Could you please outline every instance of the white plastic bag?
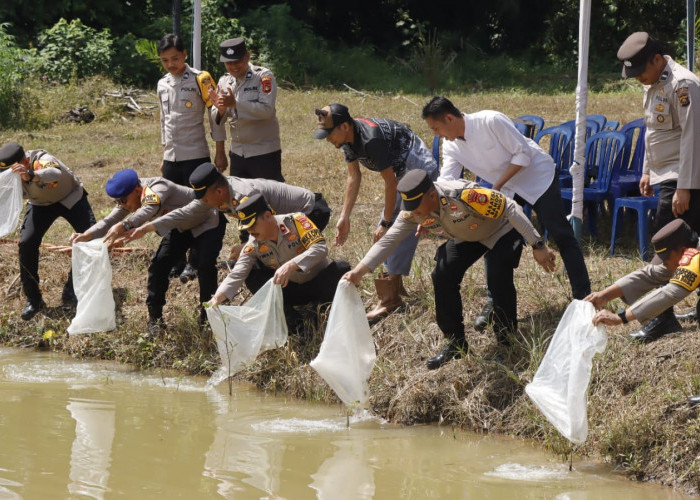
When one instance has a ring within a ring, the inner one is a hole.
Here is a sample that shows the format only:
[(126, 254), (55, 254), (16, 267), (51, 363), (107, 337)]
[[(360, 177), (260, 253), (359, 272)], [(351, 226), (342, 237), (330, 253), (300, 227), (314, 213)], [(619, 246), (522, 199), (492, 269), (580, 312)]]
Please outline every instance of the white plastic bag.
[(2, 216), (0, 219), (0, 237), (4, 237), (14, 231), (19, 221), (23, 206), (23, 194), (20, 176), (8, 169), (0, 175), (0, 213)]
[(376, 352), (363, 304), (356, 288), (350, 281), (340, 279), (331, 309), (324, 337), (319, 353), (310, 365), (329, 385), (347, 406), (358, 407), (366, 406), (369, 398), (368, 380), (376, 359)]
[(575, 299), (569, 306), (561, 319), (543, 359), (531, 383), (524, 390), (544, 415), (561, 434), (574, 443), (581, 444), (586, 440), (588, 431), (587, 418), (587, 389), (590, 379), (593, 355), (604, 351), (607, 340), (605, 326), (594, 327), (592, 321), (595, 311), (592, 303)]
[(67, 329), (69, 334), (81, 334), (108, 331), (116, 328), (115, 307), (111, 286), (112, 276), (112, 271), (107, 247), (102, 238), (84, 242), (73, 243), (72, 251), (73, 287), (78, 300), (76, 315)]
[(207, 316), (216, 340), (223, 367), (212, 376), (210, 383), (216, 384), (235, 374), (247, 365), (253, 362), (259, 353), (286, 344), (288, 333), (283, 307), (283, 298), (281, 285), (274, 285), (271, 278), (248, 302), (240, 306), (223, 306), (206, 308)]

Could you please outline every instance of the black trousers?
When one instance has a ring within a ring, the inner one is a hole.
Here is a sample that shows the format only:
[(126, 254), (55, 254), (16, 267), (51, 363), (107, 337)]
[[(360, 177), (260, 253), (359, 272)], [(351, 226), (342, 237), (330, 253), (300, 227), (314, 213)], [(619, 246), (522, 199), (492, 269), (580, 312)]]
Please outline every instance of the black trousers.
[(169, 283), (168, 274), (174, 263), (184, 256), (188, 249), (196, 250), (197, 259), (198, 279), (200, 291), (199, 296), (200, 303), (210, 300), (217, 288), (217, 275), (216, 262), (221, 249), (226, 226), (226, 218), (220, 213), (218, 226), (194, 237), (191, 231), (182, 232), (174, 230), (164, 236), (151, 262), (148, 272), (148, 289), (147, 304), (151, 315), (153, 319), (160, 317), (165, 302), (165, 298)]
[[(46, 232), (58, 217), (62, 217), (69, 222), (75, 231), (81, 233), (90, 228), (95, 222), (95, 218), (87, 197), (86, 191), (81, 198), (70, 210), (59, 202), (44, 206), (33, 205), (28, 202), (20, 232), (19, 250), (20, 277), (24, 293), (29, 301), (39, 302), (41, 298), (38, 270), (40, 244)], [(72, 289), (72, 271), (70, 271), (64, 289)]]
[(182, 186), (190, 187), (189, 177), (196, 168), (202, 164), (210, 162), (210, 157), (201, 157), (203, 158), (180, 161), (174, 161), (163, 160), (163, 170), (162, 174), (164, 178)]
[[(665, 225), (676, 218), (673, 214), (672, 207), (672, 199), (677, 187), (677, 181), (672, 180), (662, 182), (656, 185), (658, 191), (659, 201), (657, 205), (657, 209), (653, 232), (655, 233)], [(680, 216), (696, 233), (700, 234), (700, 189), (692, 189), (690, 192), (690, 200), (689, 209)]]
[(248, 157), (239, 156), (229, 151), (230, 165), (230, 175), (242, 178), (261, 178), (275, 180), (281, 182), (286, 182), (281, 171), (281, 150), (265, 154)]
[[(349, 264), (341, 259), (333, 261), (315, 277), (310, 281), (303, 283), (295, 283), (290, 281), (283, 291), (283, 298), (285, 307), (310, 304), (319, 304), (332, 302), (338, 283), (342, 276), (350, 270)], [(258, 261), (246, 280), (246, 285), (252, 293), (257, 292), (274, 274), (275, 270), (264, 266)]]
[(522, 238), (514, 229), (502, 236), (491, 250), (479, 242), (464, 242), (458, 243), (452, 238), (438, 248), (435, 257), (436, 265), (431, 275), (434, 287), (436, 314), (436, 320), (445, 337), (452, 341), (462, 342), (464, 338), (464, 327), (462, 301), (460, 293), (460, 285), (467, 270), (484, 254), (490, 255), (492, 265), (487, 269), (487, 280), (493, 284), (492, 294), (494, 306), (494, 329), (498, 334), (513, 329), (517, 326), (517, 300), (516, 291), (513, 281), (513, 269), (518, 266), (522, 250)]

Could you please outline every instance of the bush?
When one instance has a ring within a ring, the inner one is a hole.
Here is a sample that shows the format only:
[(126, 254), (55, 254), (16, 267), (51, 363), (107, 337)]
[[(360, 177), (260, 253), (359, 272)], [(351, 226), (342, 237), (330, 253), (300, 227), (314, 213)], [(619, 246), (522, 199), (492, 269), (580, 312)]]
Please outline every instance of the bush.
[(14, 37), (8, 34), (8, 24), (2, 23), (0, 27), (0, 66), (0, 111), (0, 129), (9, 128), (17, 128), (23, 126), (23, 109), (24, 99), (23, 84), (29, 73), (31, 55), (29, 51), (21, 49), (16, 45)]
[(53, 80), (66, 83), (73, 77), (81, 78), (102, 73), (107, 73), (111, 67), (113, 52), (113, 41), (108, 28), (98, 32), (92, 28), (84, 25), (78, 18), (69, 22), (62, 18), (51, 28), (43, 31), (38, 38), (42, 74)]

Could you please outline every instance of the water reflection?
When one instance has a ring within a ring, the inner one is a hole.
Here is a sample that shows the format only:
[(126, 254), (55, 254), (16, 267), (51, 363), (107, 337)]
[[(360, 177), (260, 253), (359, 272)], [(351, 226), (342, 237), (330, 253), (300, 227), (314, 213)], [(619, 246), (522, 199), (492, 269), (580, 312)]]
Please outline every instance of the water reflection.
[(115, 431), (115, 406), (113, 402), (74, 399), (66, 406), (76, 423), (75, 430), (75, 438), (72, 446), (70, 462), (70, 482), (67, 490), (74, 495), (81, 495), (102, 500), (106, 491), (110, 491), (107, 487), (113, 442)]
[(375, 494), (374, 473), (367, 460), (364, 441), (341, 441), (333, 443), (337, 448), (336, 452), (322, 463), (317, 472), (310, 476), (315, 480), (310, 484), (310, 488), (316, 489), (318, 500), (366, 500), (373, 499)]

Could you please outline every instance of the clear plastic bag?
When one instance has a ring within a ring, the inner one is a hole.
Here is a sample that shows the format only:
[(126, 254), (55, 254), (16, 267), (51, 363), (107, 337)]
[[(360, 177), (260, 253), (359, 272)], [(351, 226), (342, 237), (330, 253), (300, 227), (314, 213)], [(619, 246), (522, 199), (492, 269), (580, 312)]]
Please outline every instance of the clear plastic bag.
[(376, 351), (364, 307), (356, 287), (349, 281), (340, 279), (331, 309), (324, 337), (319, 353), (310, 365), (329, 385), (346, 405), (353, 408), (366, 406), (369, 399), (368, 380), (376, 359)]
[(4, 214), (0, 222), (0, 237), (4, 237), (14, 231), (18, 224), (23, 206), (23, 194), (20, 176), (14, 173), (11, 169), (8, 169), (0, 175), (0, 213)]
[(210, 307), (206, 309), (207, 316), (216, 340), (223, 366), (211, 378), (210, 383), (216, 384), (233, 375), (255, 360), (258, 354), (269, 349), (280, 347), (286, 343), (288, 334), (286, 319), (284, 314), (282, 289), (280, 285), (274, 285), (271, 278), (248, 302), (240, 306), (226, 306)]
[(76, 315), (67, 329), (68, 333), (73, 335), (100, 332), (112, 330), (116, 328), (115, 307), (111, 286), (112, 276), (112, 270), (107, 247), (101, 238), (85, 242), (73, 243), (72, 251), (73, 287), (78, 300)]
[(605, 350), (607, 339), (605, 327), (601, 325), (594, 327), (592, 321), (595, 311), (592, 303), (575, 299), (566, 310), (556, 330), (545, 355), (531, 383), (524, 390), (548, 420), (569, 440), (577, 444), (585, 442), (588, 433), (587, 416), (587, 389), (590, 379), (593, 358), (596, 353), (601, 353)]

